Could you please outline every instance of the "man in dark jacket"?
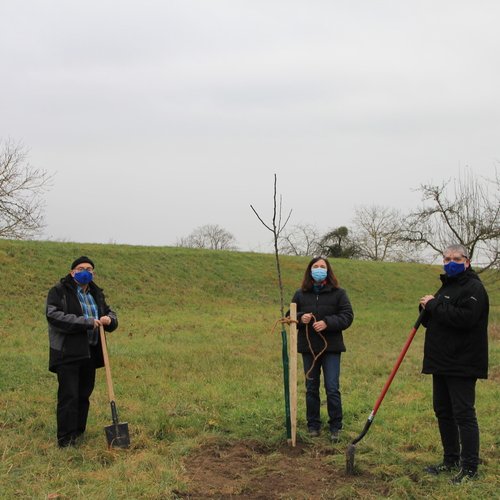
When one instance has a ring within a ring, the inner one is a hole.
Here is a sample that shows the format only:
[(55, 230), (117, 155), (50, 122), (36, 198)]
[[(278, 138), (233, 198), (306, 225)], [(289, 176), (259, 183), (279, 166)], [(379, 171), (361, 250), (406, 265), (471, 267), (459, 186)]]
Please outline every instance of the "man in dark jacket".
[(94, 387), (96, 368), (104, 366), (99, 330), (102, 325), (107, 332), (115, 330), (118, 324), (116, 315), (107, 304), (102, 290), (92, 281), (94, 276), (94, 263), (88, 257), (82, 256), (72, 263), (70, 273), (63, 278), (49, 291), (46, 306), (46, 314), (48, 325), (50, 352), (49, 359), (49, 370), (57, 374), (58, 381), (57, 424), (57, 440), (60, 447), (74, 446), (75, 440), (85, 432), (89, 406), (89, 399)]
[(487, 332), (489, 308), (489, 301), (487, 293), (477, 274), (471, 268), (467, 249), (461, 245), (451, 245), (444, 251), (443, 256), (445, 274), (441, 275), (442, 286), (435, 295), (426, 295), (420, 299), (420, 306), (426, 310), (422, 323), (427, 328), (425, 338), (423, 368), (423, 373), (433, 374), (433, 404), (438, 423), (444, 454), (442, 464), (426, 467), (427, 473), (436, 474), (461, 468), (451, 482), (458, 483), (477, 477), (479, 458), (479, 430), (475, 410), (475, 386), (478, 378), (487, 378), (488, 362), (488, 345)]

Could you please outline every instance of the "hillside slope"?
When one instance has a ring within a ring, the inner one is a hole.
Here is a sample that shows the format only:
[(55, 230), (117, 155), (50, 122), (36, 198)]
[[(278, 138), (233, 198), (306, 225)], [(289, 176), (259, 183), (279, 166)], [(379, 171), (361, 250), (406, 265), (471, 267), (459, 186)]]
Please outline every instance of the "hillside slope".
[[(7, 492), (6, 497), (44, 497), (52, 491), (69, 498), (175, 498), (174, 492), (190, 492), (183, 458), (209, 442), (260, 441), (272, 452), (284, 439), (280, 335), (269, 333), (280, 312), (274, 256), (263, 254), (194, 250), (175, 248), (0, 240), (0, 275), (3, 283), (0, 298), (0, 448), (2, 455), (0, 490)], [(48, 346), (44, 305), (47, 290), (67, 273), (71, 261), (84, 253), (96, 262), (96, 282), (105, 290), (109, 303), (118, 312), (120, 328), (108, 338), (119, 411), (130, 426), (133, 446), (127, 454), (105, 452), (103, 427), (111, 422), (102, 369), (92, 399), (88, 435), (83, 446), (64, 455), (54, 446), (56, 377), (47, 371)], [(341, 380), (345, 411), (345, 442), (333, 451), (326, 442), (312, 445), (311, 451), (326, 466), (342, 472), (344, 464), (342, 446), (359, 433), (417, 315), (418, 297), (438, 289), (439, 266), (335, 260), (331, 262), (342, 286), (347, 290), (355, 311), (355, 322), (345, 335), (348, 352), (343, 355)], [(450, 494), (445, 483), (431, 484), (427, 479), (407, 480), (409, 474), (419, 478), (422, 464), (440, 457), (437, 430), (431, 408), (430, 379), (420, 374), (423, 332), (418, 333), (365, 444), (360, 463), (373, 474), (345, 484), (346, 492), (366, 496), (367, 479), (376, 491), (416, 497), (423, 493), (444, 499)], [(491, 378), (479, 384), (478, 413), (480, 418), (486, 479), (480, 493), (487, 497), (495, 490), (496, 418), (495, 405), (499, 398), (498, 296), (492, 293)], [(282, 257), (286, 307), (301, 280), (308, 258)], [(299, 400), (299, 441), (309, 447), (304, 431), (304, 402)], [(329, 495), (318, 483), (316, 493)]]

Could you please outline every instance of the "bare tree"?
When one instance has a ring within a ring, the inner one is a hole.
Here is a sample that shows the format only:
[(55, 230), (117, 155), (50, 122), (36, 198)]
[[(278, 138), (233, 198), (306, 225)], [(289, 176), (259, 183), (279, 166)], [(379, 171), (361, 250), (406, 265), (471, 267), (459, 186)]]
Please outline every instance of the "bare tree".
[(314, 226), (310, 224), (298, 224), (293, 226), (280, 237), (279, 250), (282, 255), (308, 256), (312, 256), (320, 253), (319, 248), (319, 243), (321, 238), (318, 229)]
[(440, 255), (443, 249), (451, 243), (460, 243), (468, 249), (470, 257), (480, 268), (480, 272), (490, 268), (500, 269), (500, 219), (500, 181), (498, 175), (492, 180), (478, 178), (469, 169), (456, 178), (440, 185), (422, 184), (419, 189), (422, 194), (423, 206), (409, 215), (405, 227), (405, 237), (407, 241), (431, 250), (436, 255)]
[(387, 207), (374, 205), (370, 206), (360, 206), (355, 209), (354, 228), (356, 245), (359, 252), (359, 256), (364, 259), (377, 261), (396, 260), (401, 260), (402, 256), (400, 251), (402, 239), (402, 219), (400, 214), (397, 210)]
[(177, 242), (177, 246), (191, 248), (200, 248), (216, 250), (236, 250), (237, 248), (235, 237), (228, 231), (218, 225), (213, 225), (207, 224), (197, 228), (186, 237), (180, 238)]
[(23, 239), (38, 234), (43, 227), (43, 203), (41, 197), (42, 193), (48, 188), (50, 177), (46, 171), (31, 167), (27, 159), (27, 151), (22, 145), (13, 143), (9, 141), (0, 142), (0, 237), (4, 238)]
[[(280, 304), (281, 318), (284, 318), (285, 313), (284, 308), (284, 292), (279, 255), (279, 243), (282, 233), (290, 218), (292, 212), (291, 209), (283, 223), (282, 218), (282, 196), (279, 197), (279, 204), (277, 201), (277, 177), (274, 173), (273, 210), (272, 222), (269, 224), (264, 221), (254, 207), (250, 205), (251, 209), (265, 228), (272, 232), (273, 236), (280, 300)], [(292, 434), (291, 427), (290, 397), (289, 386), (289, 363), (286, 331), (282, 323), (281, 337), (282, 339), (282, 358), (284, 386), (285, 412), (285, 419), (287, 438), (291, 439)]]
[(279, 289), (280, 297), (280, 306), (281, 316), (284, 317), (284, 294), (279, 255), (279, 242), (283, 231), (291, 216), (292, 211), (291, 209), (283, 223), (282, 217), (282, 197), (280, 194), (279, 205), (277, 201), (277, 177), (274, 173), (274, 183), (273, 206), (273, 215), (271, 224), (267, 224), (251, 204), (250, 207), (264, 227), (273, 233), (273, 237)]

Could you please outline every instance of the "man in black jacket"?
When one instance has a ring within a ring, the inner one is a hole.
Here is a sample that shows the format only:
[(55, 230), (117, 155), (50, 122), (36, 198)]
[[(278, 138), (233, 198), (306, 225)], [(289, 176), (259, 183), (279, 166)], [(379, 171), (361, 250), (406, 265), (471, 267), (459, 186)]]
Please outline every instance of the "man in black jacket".
[(433, 406), (437, 418), (444, 453), (443, 462), (426, 468), (427, 473), (436, 474), (461, 468), (451, 482), (458, 483), (477, 477), (479, 458), (479, 430), (474, 406), (475, 402), (475, 386), (478, 378), (487, 378), (488, 364), (488, 343), (487, 332), (489, 308), (489, 301), (487, 293), (477, 274), (472, 270), (467, 249), (461, 245), (451, 245), (444, 251), (443, 256), (445, 274), (441, 275), (442, 286), (435, 295), (426, 295), (420, 299), (420, 306), (426, 310), (422, 323), (426, 328), (423, 365), (423, 373), (433, 374)]
[(94, 272), (94, 263), (88, 257), (82, 256), (72, 263), (70, 273), (63, 278), (49, 291), (46, 306), (46, 314), (48, 325), (50, 352), (49, 359), (49, 370), (57, 374), (58, 381), (57, 424), (57, 438), (59, 447), (74, 446), (75, 440), (85, 432), (89, 406), (89, 399), (94, 387), (96, 368), (104, 366), (99, 330), (101, 325), (110, 333), (118, 327), (117, 317), (107, 304), (102, 290), (93, 282)]

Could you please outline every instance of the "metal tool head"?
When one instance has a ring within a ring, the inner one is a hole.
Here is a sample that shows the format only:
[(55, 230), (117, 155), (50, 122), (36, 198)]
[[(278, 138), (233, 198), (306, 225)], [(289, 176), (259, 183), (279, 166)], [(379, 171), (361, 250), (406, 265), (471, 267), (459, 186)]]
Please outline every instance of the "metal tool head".
[(117, 423), (105, 427), (105, 432), (109, 449), (116, 448), (120, 448), (124, 449), (130, 447), (130, 438), (129, 434), (128, 423)]
[(351, 475), (355, 474), (354, 460), (355, 452), (355, 445), (351, 443), (347, 448), (346, 451), (346, 473), (347, 475)]

